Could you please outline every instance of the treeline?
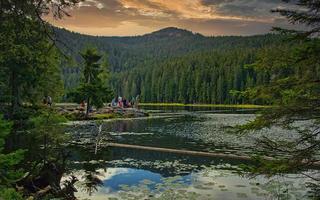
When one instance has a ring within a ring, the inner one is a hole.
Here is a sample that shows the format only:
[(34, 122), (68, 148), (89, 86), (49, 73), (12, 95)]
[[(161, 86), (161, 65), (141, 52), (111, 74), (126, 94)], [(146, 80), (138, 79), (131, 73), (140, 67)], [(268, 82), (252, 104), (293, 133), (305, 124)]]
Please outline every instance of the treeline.
[(243, 99), (237, 100), (229, 94), (229, 89), (242, 89), (255, 83), (257, 78), (259, 82), (262, 79), (244, 68), (245, 64), (252, 63), (255, 55), (258, 50), (267, 46), (280, 43), (282, 40), (282, 36), (270, 34), (246, 37), (239, 36), (207, 37), (184, 30), (173, 28), (166, 28), (153, 33), (142, 36), (130, 37), (101, 37), (89, 36), (71, 32), (63, 29), (55, 29), (55, 33), (59, 41), (63, 41), (59, 48), (66, 54), (71, 56), (74, 61), (65, 63), (62, 66), (65, 91), (71, 91), (80, 84), (80, 79), (81, 69), (76, 63), (83, 62), (79, 56), (79, 52), (87, 45), (96, 46), (99, 51), (108, 55), (112, 77), (111, 84), (116, 95), (121, 95), (130, 96), (140, 94), (143, 101), (154, 102), (180, 102), (223, 103), (243, 103)]
[[(81, 56), (79, 56), (79, 52), (89, 45), (96, 47), (101, 52), (106, 52), (109, 56), (110, 70), (114, 72), (120, 72), (125, 70), (129, 70), (140, 64), (148, 62), (151, 60), (162, 60), (199, 52), (211, 50), (224, 50), (236, 48), (259, 48), (274, 43), (278, 42), (282, 39), (277, 35), (269, 34), (245, 37), (241, 36), (230, 36), (206, 37), (199, 34), (194, 34), (189, 31), (176, 28), (168, 28), (157, 31), (153, 33), (141, 36), (123, 37), (113, 37), (93, 36), (85, 35), (69, 31), (64, 29), (54, 28), (55, 35), (57, 39), (60, 49), (66, 54), (72, 57), (75, 61), (79, 62), (82, 61)], [(72, 63), (65, 63), (64, 68), (72, 66)]]
[(232, 104), (239, 103), (263, 103), (261, 102), (253, 102), (254, 100), (247, 101), (242, 97), (238, 97), (232, 94), (232, 90), (243, 90), (246, 88), (251, 87), (268, 82), (269, 78), (269, 74), (261, 72), (257, 73), (246, 65), (254, 63), (258, 49), (248, 49), (240, 49), (220, 51), (213, 51), (205, 53), (192, 54), (177, 58), (171, 59), (161, 63), (153, 63), (133, 69), (134, 70), (118, 73), (114, 73), (111, 80), (111, 84), (118, 94), (122, 94), (129, 97), (141, 94), (142, 101), (147, 102), (170, 102), (193, 103)]

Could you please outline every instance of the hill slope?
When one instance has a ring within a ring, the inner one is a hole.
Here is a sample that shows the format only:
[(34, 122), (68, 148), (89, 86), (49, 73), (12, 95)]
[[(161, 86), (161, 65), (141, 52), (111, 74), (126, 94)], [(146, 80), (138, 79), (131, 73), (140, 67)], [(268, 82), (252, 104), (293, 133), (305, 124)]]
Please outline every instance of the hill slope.
[[(149, 102), (181, 102), (204, 103), (240, 103), (244, 101), (235, 99), (229, 94), (229, 90), (241, 90), (245, 88), (259, 83), (265, 81), (264, 75), (257, 75), (245, 68), (245, 65), (253, 62), (257, 51), (262, 48), (271, 45), (277, 44), (281, 42), (281, 36), (271, 34), (245, 37), (238, 36), (208, 37), (185, 30), (171, 27), (145, 35), (132, 37), (108, 37), (90, 36), (72, 32), (62, 29), (55, 30), (58, 39), (69, 46), (67, 47), (61, 45), (61, 49), (67, 54), (74, 58), (78, 62), (82, 62), (78, 53), (88, 44), (95, 46), (102, 52), (106, 52), (109, 58), (110, 68), (113, 74), (111, 84), (117, 95), (134, 96), (138, 94), (142, 94), (142, 100)], [(72, 67), (66, 65), (63, 70), (66, 88), (71, 89), (75, 87), (79, 84), (80, 69), (79, 64)]]
[(213, 37), (205, 37), (199, 34), (195, 34), (189, 31), (171, 27), (170, 27), (152, 33), (141, 36), (127, 37), (106, 37), (85, 35), (68, 31), (64, 29), (55, 28), (55, 33), (58, 40), (65, 44), (59, 46), (69, 55), (70, 55), (78, 61), (81, 61), (79, 53), (86, 45), (90, 44), (97, 47), (102, 52), (107, 52), (109, 56), (112, 71), (118, 72), (136, 67), (139, 63), (152, 60), (161, 60), (191, 53), (212, 50), (224, 50), (236, 48), (260, 48), (263, 46), (279, 41), (279, 37), (275, 35), (263, 35), (247, 37), (235, 36)]

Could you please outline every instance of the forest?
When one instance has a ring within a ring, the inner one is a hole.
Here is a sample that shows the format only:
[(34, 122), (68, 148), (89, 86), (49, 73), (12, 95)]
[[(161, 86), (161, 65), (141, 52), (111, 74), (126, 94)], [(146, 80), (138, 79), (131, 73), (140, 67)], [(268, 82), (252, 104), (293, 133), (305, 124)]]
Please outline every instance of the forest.
[[(140, 95), (143, 102), (202, 103), (222, 104), (263, 103), (242, 98), (238, 98), (229, 92), (233, 90), (242, 90), (268, 81), (268, 73), (257, 73), (248, 66), (256, 60), (257, 55), (265, 49), (280, 47), (284, 41), (284, 37), (273, 34), (245, 37), (236, 36), (214, 37), (207, 37), (185, 30), (169, 27), (144, 36), (128, 37), (97, 37), (78, 34), (61, 29), (55, 29), (55, 33), (62, 43), (71, 44), (68, 48), (60, 47), (67, 55), (71, 55), (74, 61), (80, 60), (77, 53), (87, 45), (97, 46), (100, 52), (108, 56), (110, 70), (112, 74), (110, 84), (116, 95), (125, 96), (129, 98)], [(81, 69), (71, 61), (63, 64), (63, 73), (65, 89), (72, 90), (79, 82)]]
[[(68, 11), (80, 4), (82, 0), (0, 0), (0, 200), (27, 200), (65, 199), (70, 200), (90, 198), (102, 191), (105, 196), (115, 199), (104, 186), (113, 178), (123, 175), (121, 181), (138, 181), (151, 185), (143, 178), (159, 179), (157, 184), (170, 184), (166, 190), (160, 187), (156, 196), (143, 185), (138, 195), (125, 191), (130, 187), (125, 185), (120, 199), (139, 199), (142, 193), (148, 199), (194, 199), (206, 193), (182, 191), (189, 186), (202, 191), (233, 192), (214, 177), (214, 182), (192, 185), (190, 179), (204, 164), (209, 165), (197, 172), (198, 179), (206, 180), (206, 175), (214, 174), (218, 171), (230, 171), (229, 177), (244, 181), (246, 185), (233, 185), (236, 191), (244, 189), (257, 198), (268, 196), (265, 192), (258, 192), (272, 188), (281, 194), (270, 193), (274, 198), (287, 199), (296, 193), (296, 188), (289, 188), (290, 181), (279, 185), (287, 187), (280, 191), (273, 185), (266, 188), (259, 182), (251, 182), (252, 178), (264, 177), (260, 180), (271, 180), (295, 175), (294, 179), (302, 180), (299, 186), (304, 192), (300, 199), (320, 199), (320, 181), (319, 164), (320, 156), (320, 25), (320, 3), (314, 0), (282, 1), (295, 6), (287, 8), (279, 7), (271, 12), (280, 15), (291, 24), (303, 24), (304, 30), (294, 30), (275, 27), (270, 34), (251, 36), (205, 36), (185, 30), (171, 27), (141, 36), (121, 37), (90, 36), (72, 32), (52, 26), (44, 18), (51, 14), (57, 21), (69, 16)], [(149, 113), (139, 106), (129, 108), (108, 105), (112, 98), (119, 96), (129, 98), (139, 95), (142, 102), (161, 103), (202, 104), (250, 104), (269, 105), (260, 110), (207, 110), (159, 111), (152, 108)], [(208, 163), (200, 157), (189, 159), (207, 163), (181, 164), (188, 156), (179, 159), (174, 155), (164, 154), (162, 160), (158, 161), (159, 152), (147, 152), (147, 147), (140, 151), (137, 159), (144, 160), (143, 155), (150, 160), (147, 167), (128, 156), (135, 154), (133, 148), (129, 152), (119, 148), (111, 148), (110, 143), (120, 146), (114, 141), (128, 145), (154, 145), (154, 149), (169, 148), (180, 148), (180, 152), (188, 149), (205, 155), (212, 154), (221, 156)], [(180, 181), (168, 176), (168, 172), (175, 172), (172, 167), (179, 168)], [(227, 160), (222, 169), (222, 154), (248, 161)], [(248, 194), (234, 193), (232, 197), (246, 198)], [(182, 180), (186, 184), (173, 190)], [(242, 137), (247, 137), (247, 142), (234, 144), (241, 141)], [(135, 177), (126, 176), (136, 173)], [(134, 184), (133, 190), (139, 188)]]

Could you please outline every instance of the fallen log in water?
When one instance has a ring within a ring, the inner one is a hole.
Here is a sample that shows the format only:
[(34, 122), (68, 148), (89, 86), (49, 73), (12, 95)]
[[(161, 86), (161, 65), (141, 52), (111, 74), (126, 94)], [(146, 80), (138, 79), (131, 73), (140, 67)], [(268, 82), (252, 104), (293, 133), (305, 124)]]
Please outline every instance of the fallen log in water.
[(164, 152), (169, 153), (182, 154), (186, 155), (197, 156), (212, 157), (217, 158), (234, 159), (246, 161), (250, 161), (252, 160), (249, 156), (245, 156), (228, 154), (221, 153), (203, 152), (199, 151), (183, 150), (175, 149), (163, 148), (155, 147), (143, 146), (126, 144), (112, 143), (108, 143), (108, 145), (106, 146), (115, 147), (128, 148), (132, 149), (136, 149), (152, 151)]
[[(107, 146), (112, 147), (116, 147), (134, 149), (153, 151), (161, 152), (178, 154), (194, 156), (200, 156), (225, 159), (230, 159), (244, 161), (253, 161), (252, 157), (241, 155), (237, 155), (221, 153), (205, 152), (198, 151), (184, 150), (166, 148), (152, 147), (126, 144), (114, 143), (108, 143)], [(316, 162), (309, 165), (308, 166), (312, 168), (320, 168), (320, 162)], [(266, 157), (266, 156), (262, 159), (269, 160), (275, 160), (271, 157)]]

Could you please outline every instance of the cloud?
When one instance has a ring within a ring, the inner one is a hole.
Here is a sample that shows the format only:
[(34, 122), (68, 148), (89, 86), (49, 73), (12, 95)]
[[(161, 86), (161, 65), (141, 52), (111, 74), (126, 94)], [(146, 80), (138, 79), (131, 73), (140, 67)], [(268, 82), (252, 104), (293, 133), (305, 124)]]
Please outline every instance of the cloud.
[[(47, 17), (47, 19), (50, 23), (85, 33), (96, 35), (136, 35), (146, 33), (146, 31), (159, 29), (169, 26), (176, 26), (209, 35), (248, 35), (268, 32), (272, 26), (287, 25), (286, 21), (276, 14), (270, 12), (270, 10), (280, 7), (292, 7), (292, 5), (283, 3), (281, 0), (86, 0), (78, 5), (77, 7), (71, 10), (72, 17), (64, 19), (60, 21), (56, 21), (51, 18)], [(127, 25), (131, 29), (124, 30)]]
[(104, 4), (96, 0), (85, 0), (87, 1), (80, 2), (78, 5), (78, 7), (98, 7), (96, 8), (100, 9), (104, 8)]

